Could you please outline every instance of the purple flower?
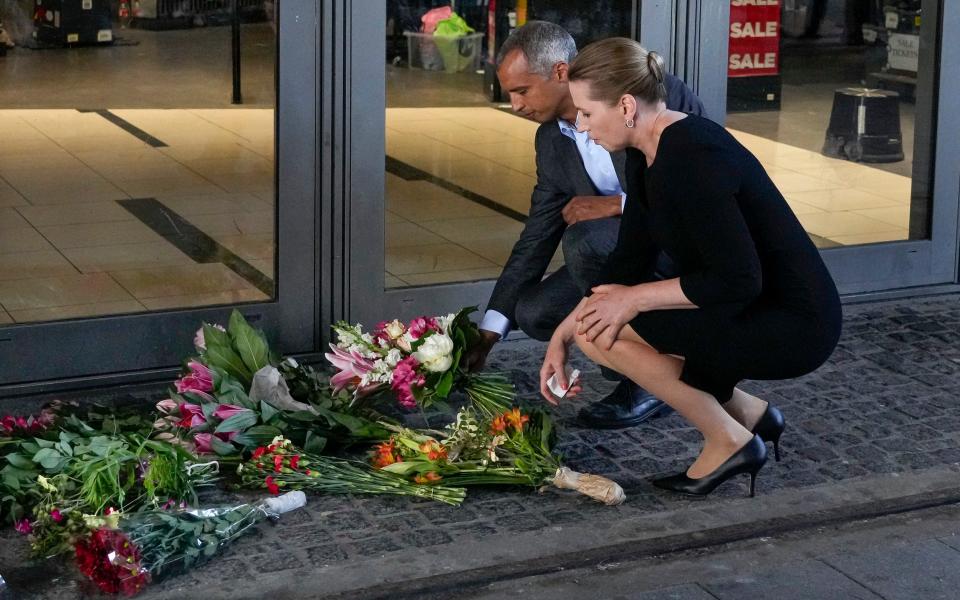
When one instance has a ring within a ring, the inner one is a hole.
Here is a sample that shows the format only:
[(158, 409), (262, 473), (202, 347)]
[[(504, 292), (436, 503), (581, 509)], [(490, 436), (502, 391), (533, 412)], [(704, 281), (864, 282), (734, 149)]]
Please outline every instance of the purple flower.
[(32, 525), (28, 519), (23, 519), (14, 523), (14, 527), (17, 532), (23, 535), (27, 535), (31, 534), (33, 530)]
[(57, 509), (53, 509), (50, 514), (51, 518), (57, 523), (62, 523), (64, 517), (62, 513)]

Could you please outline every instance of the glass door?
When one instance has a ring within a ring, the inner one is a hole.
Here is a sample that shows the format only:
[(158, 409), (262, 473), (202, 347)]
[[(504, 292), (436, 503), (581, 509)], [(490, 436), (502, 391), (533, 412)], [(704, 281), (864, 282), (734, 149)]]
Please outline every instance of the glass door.
[(193, 332), (202, 321), (222, 321), (236, 305), (288, 353), (314, 350), (318, 346), (315, 180), (318, 20), (316, 3), (304, 1), (178, 2), (123, 3), (118, 14), (110, 10), (117, 3), (95, 0), (76, 12), (59, 3), (9, 3), (2, 19), (14, 45), (0, 59), (0, 248), (0, 396), (152, 373), (176, 366), (192, 349)]
[[(641, 3), (631, 0), (602, 0), (585, 12), (581, 3), (562, 0), (461, 1), (452, 4), (466, 26), (458, 38), (435, 37), (430, 24), (439, 14), (434, 2), (387, 1), (385, 5), (354, 7), (350, 38), (352, 89), (349, 232), (345, 252), (349, 257), (347, 296), (343, 315), (355, 321), (375, 322), (379, 319), (445, 312), (464, 305), (484, 308), (527, 218), (536, 179), (534, 138), (539, 124), (512, 113), (508, 99), (502, 95), (495, 74), (497, 49), (512, 29), (530, 20), (547, 20), (567, 28), (579, 46), (609, 36), (637, 37)], [(546, 272), (552, 272), (564, 263), (559, 247)]]
[(907, 2), (786, 0), (772, 3), (730, 0), (730, 20), (713, 33), (729, 40), (726, 88), (726, 126), (763, 164), (824, 256), (842, 292), (850, 294), (956, 282), (958, 222), (957, 104), (953, 100), (960, 88), (953, 74), (959, 65), (956, 44), (943, 43), (960, 33), (960, 6), (937, 0), (912, 0)]

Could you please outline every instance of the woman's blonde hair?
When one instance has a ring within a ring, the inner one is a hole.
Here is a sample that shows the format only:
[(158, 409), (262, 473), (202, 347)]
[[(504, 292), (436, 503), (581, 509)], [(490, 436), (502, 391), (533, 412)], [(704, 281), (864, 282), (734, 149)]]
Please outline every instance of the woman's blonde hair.
[(584, 48), (570, 66), (567, 77), (571, 81), (585, 81), (590, 83), (592, 99), (605, 102), (613, 106), (626, 94), (632, 95), (645, 104), (654, 104), (666, 100), (666, 89), (664, 84), (665, 70), (664, 62), (661, 56), (655, 52), (646, 50), (637, 41), (627, 38), (619, 37), (606, 39), (593, 43)]

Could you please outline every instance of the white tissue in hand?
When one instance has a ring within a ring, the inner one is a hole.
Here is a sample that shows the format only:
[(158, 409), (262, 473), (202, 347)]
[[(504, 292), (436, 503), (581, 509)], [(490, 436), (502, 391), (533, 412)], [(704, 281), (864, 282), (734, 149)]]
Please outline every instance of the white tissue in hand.
[(580, 371), (576, 369), (572, 369), (568, 364), (565, 368), (565, 372), (568, 384), (567, 388), (562, 388), (557, 380), (556, 373), (547, 380), (547, 385), (553, 395), (559, 398), (563, 398), (571, 387), (577, 382), (580, 374)]

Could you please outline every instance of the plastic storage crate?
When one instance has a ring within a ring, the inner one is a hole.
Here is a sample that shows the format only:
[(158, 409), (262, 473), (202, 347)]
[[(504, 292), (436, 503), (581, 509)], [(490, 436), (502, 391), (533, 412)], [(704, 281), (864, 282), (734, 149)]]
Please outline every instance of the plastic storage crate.
[(443, 70), (449, 73), (480, 69), (482, 39), (484, 34), (476, 33), (452, 37), (415, 32), (403, 32), (407, 39), (408, 49), (408, 67), (413, 68), (418, 68), (426, 70)]

